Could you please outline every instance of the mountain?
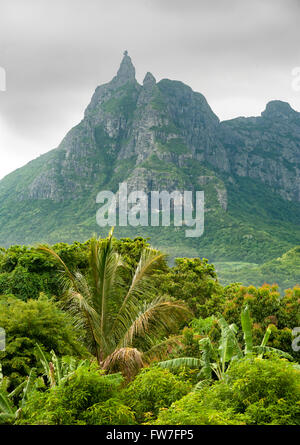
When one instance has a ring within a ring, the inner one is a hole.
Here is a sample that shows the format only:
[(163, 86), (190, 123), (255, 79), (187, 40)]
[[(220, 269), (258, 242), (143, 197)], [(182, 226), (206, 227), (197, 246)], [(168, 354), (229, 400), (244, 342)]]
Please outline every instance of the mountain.
[(95, 232), (104, 235), (109, 229), (97, 226), (95, 216), (99, 206), (96, 202), (97, 193), (102, 190), (117, 192), (120, 183), (126, 181), (130, 190), (181, 190), (203, 190), (205, 197), (205, 232), (200, 238), (185, 238), (185, 227), (116, 227), (117, 236), (149, 236), (153, 244), (168, 251), (172, 255), (195, 255), (221, 261), (245, 261), (261, 263), (276, 257), (300, 243), (300, 113), (292, 109), (289, 104), (279, 101), (271, 101), (259, 117), (239, 118), (221, 122), (209, 106), (204, 96), (181, 82), (165, 79), (157, 82), (151, 73), (147, 73), (141, 86), (135, 79), (135, 69), (126, 51), (117, 74), (109, 83), (97, 87), (80, 123), (70, 130), (57, 148), (43, 155), (0, 180), (0, 245), (25, 244), (46, 241), (52, 243), (59, 241), (85, 240)]
[(273, 259), (261, 265), (248, 263), (217, 263), (216, 266), (220, 280), (223, 285), (227, 285), (233, 282), (239, 282), (247, 286), (253, 285), (256, 286), (260, 286), (267, 282), (272, 284), (277, 283), (282, 294), (285, 289), (300, 285), (300, 246), (296, 246), (281, 256)]

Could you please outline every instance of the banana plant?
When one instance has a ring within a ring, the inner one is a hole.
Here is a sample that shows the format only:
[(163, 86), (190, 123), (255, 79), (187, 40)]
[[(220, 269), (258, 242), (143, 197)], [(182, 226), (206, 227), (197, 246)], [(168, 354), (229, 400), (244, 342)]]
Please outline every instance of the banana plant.
[(44, 375), (47, 378), (49, 386), (51, 387), (59, 385), (73, 374), (79, 367), (89, 366), (90, 362), (88, 359), (83, 360), (79, 360), (73, 357), (58, 357), (53, 350), (50, 353), (51, 357), (51, 361), (49, 362), (39, 344), (36, 344), (35, 352), (36, 356), (40, 361), (42, 365), (44, 371)]
[(252, 324), (250, 316), (250, 312), (248, 306), (244, 306), (246, 307), (242, 310), (241, 317), (241, 326), (242, 324), (243, 335), (245, 346), (244, 352), (245, 356), (248, 356), (253, 354), (253, 345), (252, 328)]
[(263, 358), (264, 354), (268, 352), (277, 355), (277, 356), (291, 360), (294, 358), (289, 354), (276, 348), (271, 347), (267, 346), (270, 336), (272, 332), (270, 326), (267, 327), (266, 331), (262, 340), (261, 344), (257, 346), (253, 346), (252, 325), (249, 309), (247, 305), (243, 310), (241, 316), (241, 321), (244, 337), (244, 341), (245, 345), (244, 354), (245, 356), (258, 355), (259, 358)]
[[(36, 370), (32, 368), (27, 378), (11, 392), (7, 392), (8, 382), (7, 377), (3, 377), (1, 363), (0, 366), (0, 423), (13, 423), (18, 417), (27, 400), (29, 395), (35, 387), (36, 381)], [(19, 406), (15, 406), (13, 400), (14, 397), (19, 395), (23, 390), (23, 395), (19, 404)]]
[[(232, 361), (241, 359), (245, 357), (249, 357), (257, 354), (261, 359), (266, 352), (271, 352), (281, 357), (294, 360), (289, 354), (275, 348), (268, 347), (267, 343), (271, 334), (271, 327), (267, 328), (260, 346), (253, 346), (252, 325), (249, 308), (247, 306), (243, 308), (241, 315), (241, 320), (244, 342), (244, 349), (242, 349), (237, 340), (237, 327), (234, 323), (229, 325), (223, 317), (219, 317), (218, 322), (221, 329), (221, 335), (218, 347), (213, 344), (208, 336), (199, 340), (199, 347), (201, 354), (201, 358), (197, 358), (185, 357), (168, 360), (157, 363), (160, 367), (173, 370), (182, 366), (186, 366), (192, 368), (199, 368), (199, 377), (209, 381), (214, 375), (220, 380), (222, 380)], [(203, 385), (202, 381), (195, 386), (197, 390)]]

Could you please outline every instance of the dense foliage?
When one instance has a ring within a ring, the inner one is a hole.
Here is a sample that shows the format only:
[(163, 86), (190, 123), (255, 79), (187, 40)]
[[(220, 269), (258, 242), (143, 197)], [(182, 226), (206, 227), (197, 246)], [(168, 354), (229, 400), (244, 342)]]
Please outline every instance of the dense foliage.
[[(122, 379), (120, 376), (103, 376), (95, 366), (90, 367), (81, 367), (63, 383), (61, 385), (50, 388), (45, 391), (33, 391), (29, 398), (19, 423), (32, 424), (91, 424), (95, 423), (95, 418), (102, 423), (118, 422), (122, 419), (126, 419), (126, 423), (133, 423), (133, 415), (128, 407), (124, 407), (119, 400), (115, 405), (112, 401), (117, 397)], [(109, 418), (109, 422), (104, 420)]]
[(219, 272), (220, 281), (225, 284), (235, 281), (241, 282), (245, 285), (251, 285), (260, 286), (266, 282), (271, 283), (277, 283), (281, 292), (288, 287), (289, 287), (299, 284), (300, 280), (300, 246), (296, 246), (279, 257), (274, 258), (262, 264), (238, 262), (222, 262), (215, 264)]
[(236, 283), (223, 287), (219, 282), (214, 266), (205, 259), (177, 258), (173, 267), (168, 265), (163, 254), (151, 248), (142, 237), (118, 239), (109, 238), (78, 243), (39, 247), (14, 246), (3, 250), (0, 259), (0, 326), (6, 331), (6, 349), (0, 352), (0, 423), (27, 424), (114, 424), (125, 425), (142, 424), (296, 424), (300, 423), (300, 354), (294, 328), (300, 326), (300, 287), (295, 286), (280, 294), (276, 285), (246, 286)]
[(6, 346), (5, 351), (0, 352), (0, 359), (4, 375), (9, 376), (10, 380), (10, 384), (13, 388), (23, 380), (29, 373), (31, 368), (40, 365), (36, 359), (35, 348), (37, 343), (41, 345), (45, 351), (49, 351), (53, 350), (60, 355), (68, 355), (83, 356), (88, 354), (83, 344), (78, 340), (82, 333), (74, 328), (72, 320), (68, 314), (60, 309), (56, 303), (42, 295), (36, 300), (29, 300), (25, 302), (9, 295), (0, 297), (0, 326), (6, 331)]
[(175, 401), (181, 398), (191, 390), (191, 386), (189, 382), (182, 381), (170, 372), (167, 370), (156, 368), (144, 368), (139, 374), (128, 386), (124, 391), (122, 397), (125, 403), (131, 407), (135, 413), (136, 419), (140, 422), (145, 421), (147, 417), (154, 416), (156, 417), (160, 408), (167, 407), (171, 405)]
[(266, 359), (245, 359), (235, 363), (226, 374), (226, 379), (190, 393), (179, 401), (174, 403), (169, 409), (162, 410), (154, 424), (258, 424), (295, 424), (300, 425), (300, 369), (295, 369), (293, 365), (282, 360)]

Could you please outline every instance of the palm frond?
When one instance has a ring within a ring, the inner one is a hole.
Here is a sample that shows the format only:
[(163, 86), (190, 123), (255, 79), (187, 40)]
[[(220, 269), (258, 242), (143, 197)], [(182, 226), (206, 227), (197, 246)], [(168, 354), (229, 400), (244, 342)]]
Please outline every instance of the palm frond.
[(169, 352), (175, 348), (180, 348), (184, 347), (182, 342), (183, 338), (182, 334), (177, 336), (172, 336), (162, 341), (157, 342), (153, 342), (152, 336), (149, 336), (149, 343), (151, 346), (143, 354), (143, 360), (148, 363), (154, 359), (163, 359)]
[(7, 396), (10, 400), (11, 399), (19, 394), (24, 388), (26, 384), (26, 380), (23, 381), (23, 382), (18, 385), (15, 389), (7, 394)]
[(201, 391), (201, 390), (210, 386), (212, 382), (212, 380), (210, 379), (205, 379), (200, 381), (193, 387), (192, 392), (194, 392)]
[(270, 336), (272, 332), (271, 328), (269, 326), (266, 330), (266, 331), (263, 338), (260, 346), (263, 347), (265, 347), (267, 344)]
[(123, 325), (125, 329), (124, 335), (120, 339), (118, 347), (124, 347), (131, 346), (135, 337), (142, 337), (146, 335), (152, 335), (154, 336), (165, 333), (170, 333), (178, 324), (180, 322), (186, 319), (192, 315), (189, 310), (182, 301), (170, 301), (160, 297), (148, 303), (141, 303), (131, 310), (130, 319), (125, 319)]
[(0, 424), (5, 422), (5, 423), (14, 421), (15, 419), (15, 413), (12, 414), (8, 413), (0, 412)]
[[(118, 272), (120, 267), (124, 266), (121, 256), (114, 250), (112, 243), (112, 230), (106, 240), (92, 240), (90, 248), (90, 262), (92, 281), (93, 281), (92, 304), (99, 317), (99, 330), (102, 341), (101, 348), (107, 352), (114, 347), (112, 340), (111, 331), (111, 323), (109, 310), (107, 313), (107, 305), (111, 303), (114, 298), (117, 289), (120, 285), (119, 273)], [(105, 339), (109, 340), (111, 341), (105, 341)]]
[(205, 379), (211, 379), (212, 375), (212, 369), (211, 360), (215, 360), (216, 363), (219, 360), (218, 355), (214, 349), (214, 348), (209, 337), (206, 337), (200, 340), (199, 341), (199, 348), (202, 353), (201, 357), (202, 359), (202, 365), (200, 373), (200, 377), (202, 374)]
[(38, 343), (37, 342), (34, 351), (36, 357), (41, 363), (44, 371), (44, 375), (47, 376), (50, 374), (49, 363), (43, 351)]
[(103, 338), (100, 328), (100, 316), (99, 314), (90, 303), (89, 298), (81, 293), (77, 292), (73, 289), (70, 289), (67, 295), (68, 301), (68, 307), (69, 311), (76, 321), (76, 325), (78, 328), (85, 327), (90, 336), (95, 349), (97, 349), (97, 345), (101, 346), (106, 341)]
[(279, 357), (285, 358), (289, 360), (293, 361), (294, 359), (291, 355), (286, 352), (279, 350), (279, 349), (267, 346), (254, 346), (254, 348), (253, 349), (262, 356), (266, 353), (271, 353)]
[(8, 395), (1, 391), (0, 392), (0, 409), (2, 414), (10, 416), (14, 416), (15, 412), (14, 406), (13, 405), (11, 401), (8, 397)]
[(46, 245), (39, 245), (37, 248), (38, 251), (41, 251), (46, 253), (53, 257), (63, 268), (63, 270), (71, 283), (76, 289), (76, 281), (72, 273), (60, 256), (50, 247)]
[[(149, 248), (144, 248), (143, 250), (128, 291), (123, 301), (116, 319), (123, 316), (127, 306), (131, 298), (139, 295), (143, 295), (144, 297), (153, 291), (153, 284), (149, 278), (157, 266), (159, 262), (165, 258), (165, 254), (161, 253), (155, 249)], [(136, 301), (134, 298), (134, 304)]]
[(28, 398), (30, 393), (32, 392), (35, 387), (35, 382), (37, 375), (36, 369), (34, 368), (32, 368), (25, 382), (25, 384), (23, 390), (23, 396), (20, 404), (20, 408), (23, 408)]

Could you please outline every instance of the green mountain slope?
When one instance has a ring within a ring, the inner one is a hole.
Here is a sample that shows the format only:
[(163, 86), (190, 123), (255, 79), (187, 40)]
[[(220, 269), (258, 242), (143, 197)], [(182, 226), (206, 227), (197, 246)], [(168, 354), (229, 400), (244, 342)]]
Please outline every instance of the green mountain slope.
[(216, 266), (222, 284), (228, 284), (232, 282), (240, 282), (245, 285), (249, 285), (260, 286), (265, 283), (278, 284), (281, 291), (285, 289), (293, 287), (297, 285), (300, 286), (300, 245), (283, 254), (282, 256), (269, 261), (261, 265), (240, 263), (236, 262), (228, 263), (217, 263)]

